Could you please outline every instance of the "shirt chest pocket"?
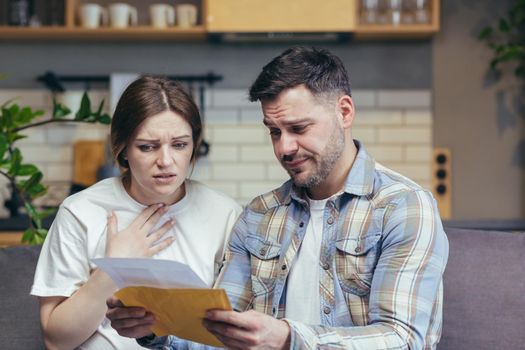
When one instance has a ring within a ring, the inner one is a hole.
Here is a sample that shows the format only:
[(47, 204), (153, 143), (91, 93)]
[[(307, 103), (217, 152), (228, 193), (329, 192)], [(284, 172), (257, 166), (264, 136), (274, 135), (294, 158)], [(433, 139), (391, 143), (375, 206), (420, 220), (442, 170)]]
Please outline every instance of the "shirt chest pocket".
[(281, 250), (281, 245), (277, 242), (265, 240), (257, 236), (248, 236), (246, 239), (246, 247), (250, 254), (251, 271), (252, 289), (254, 296), (258, 296), (262, 294), (267, 294), (273, 290), (279, 270), (279, 261)]
[(379, 242), (381, 236), (381, 232), (371, 232), (361, 239), (349, 238), (341, 239), (336, 241), (336, 253), (335, 258), (336, 270), (341, 287), (344, 292), (350, 293), (359, 296), (369, 295), (373, 275), (378, 258)]

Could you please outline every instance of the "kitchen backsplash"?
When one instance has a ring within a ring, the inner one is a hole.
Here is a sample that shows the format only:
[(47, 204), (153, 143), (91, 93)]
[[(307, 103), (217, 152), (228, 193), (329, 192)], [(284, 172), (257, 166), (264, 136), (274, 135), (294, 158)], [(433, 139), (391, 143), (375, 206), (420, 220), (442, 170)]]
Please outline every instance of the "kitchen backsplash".
[[(205, 125), (205, 138), (211, 145), (210, 154), (198, 162), (191, 177), (235, 198), (240, 204), (245, 204), (255, 196), (279, 186), (288, 176), (275, 159), (267, 130), (263, 125), (259, 104), (248, 102), (246, 89), (211, 89), (206, 92), (204, 117)], [(431, 188), (432, 124), (431, 92), (427, 90), (357, 90), (353, 95), (357, 111), (353, 132), (354, 137), (364, 142), (366, 148), (379, 162), (411, 178), (426, 188)], [(72, 124), (52, 124), (27, 130), (28, 138), (18, 141), (25, 161), (36, 164), (44, 172), (44, 180), (49, 186), (49, 193), (37, 202), (47, 205), (58, 205), (68, 194), (72, 177), (73, 143), (78, 140), (105, 140), (109, 132), (107, 125)], [(17, 96), (18, 103), (49, 111), (51, 106), (50, 93), (40, 90), (0, 90), (0, 103)], [(108, 100), (108, 92), (104, 90), (90, 91), (91, 103), (96, 104), (103, 99)], [(0, 175), (0, 204), (9, 195), (5, 179)], [(0, 217), (7, 217), (7, 211), (0, 205)]]

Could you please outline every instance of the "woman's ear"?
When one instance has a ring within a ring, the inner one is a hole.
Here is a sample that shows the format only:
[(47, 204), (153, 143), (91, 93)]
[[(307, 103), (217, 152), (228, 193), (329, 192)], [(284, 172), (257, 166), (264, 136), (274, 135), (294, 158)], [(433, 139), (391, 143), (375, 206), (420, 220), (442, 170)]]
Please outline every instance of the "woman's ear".
[(341, 119), (342, 124), (343, 128), (347, 129), (352, 127), (355, 114), (355, 110), (352, 98), (348, 95), (344, 95), (339, 98), (337, 102), (337, 107), (336, 105), (338, 115)]

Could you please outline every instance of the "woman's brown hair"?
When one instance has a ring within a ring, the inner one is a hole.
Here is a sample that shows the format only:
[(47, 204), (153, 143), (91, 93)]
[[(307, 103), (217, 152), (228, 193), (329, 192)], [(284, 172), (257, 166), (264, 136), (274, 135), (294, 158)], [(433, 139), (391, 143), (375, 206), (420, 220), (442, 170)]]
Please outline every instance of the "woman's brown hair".
[(129, 85), (124, 92), (119, 100), (114, 113), (111, 125), (111, 142), (113, 155), (119, 166), (124, 169), (123, 176), (129, 175), (129, 166), (125, 156), (126, 146), (132, 141), (139, 126), (148, 118), (169, 110), (181, 116), (191, 126), (193, 143), (192, 163), (194, 163), (202, 139), (202, 124), (198, 108), (192, 98), (180, 83), (165, 78), (148, 75), (144, 75)]

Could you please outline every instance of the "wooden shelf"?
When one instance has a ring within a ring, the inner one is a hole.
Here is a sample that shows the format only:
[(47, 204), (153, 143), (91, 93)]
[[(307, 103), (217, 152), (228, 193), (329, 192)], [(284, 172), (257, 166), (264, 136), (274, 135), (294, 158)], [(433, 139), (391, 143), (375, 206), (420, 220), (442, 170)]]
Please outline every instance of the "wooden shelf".
[(164, 40), (168, 39), (179, 40), (204, 40), (206, 37), (206, 29), (202, 26), (198, 26), (184, 29), (175, 27), (165, 29), (161, 29), (145, 26), (133, 27), (124, 29), (104, 28), (90, 29), (70, 27), (41, 27), (35, 28), (0, 26), (0, 39), (7, 39), (79, 39), (110, 40), (118, 39), (129, 40)]
[(393, 38), (417, 38), (428, 37), (438, 32), (439, 28), (437, 25), (429, 24), (427, 25), (401, 25), (397, 26), (389, 25), (359, 25), (354, 32), (355, 37), (359, 39), (370, 39)]
[[(429, 37), (439, 30), (439, 18), (440, 0), (430, 0), (430, 23), (417, 25), (364, 25), (359, 22), (361, 0), (338, 0), (334, 2), (326, 2), (321, 6), (317, 0), (299, 0), (283, 2), (276, 0), (254, 0), (246, 7), (246, 0), (226, 0), (222, 1), (206, 0), (195, 0), (199, 7), (201, 25), (190, 28), (175, 28), (159, 29), (148, 26), (131, 27), (124, 29), (117, 29), (106, 27), (94, 29), (86, 29), (78, 26), (75, 14), (80, 3), (88, 0), (65, 0), (64, 27), (18, 27), (0, 26), (0, 40), (54, 40), (58, 39), (83, 40), (190, 40), (198, 41), (206, 39), (209, 33), (233, 32), (234, 33), (263, 31), (268, 32), (334, 32), (353, 33), (356, 39), (414, 38)], [(298, 15), (292, 18), (287, 14), (299, 11)]]

